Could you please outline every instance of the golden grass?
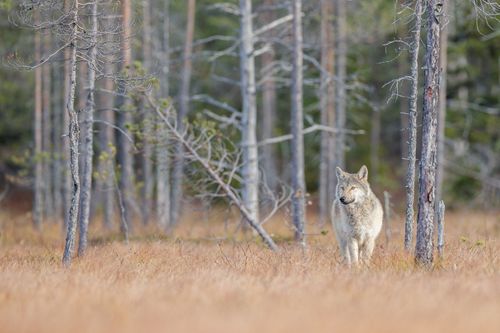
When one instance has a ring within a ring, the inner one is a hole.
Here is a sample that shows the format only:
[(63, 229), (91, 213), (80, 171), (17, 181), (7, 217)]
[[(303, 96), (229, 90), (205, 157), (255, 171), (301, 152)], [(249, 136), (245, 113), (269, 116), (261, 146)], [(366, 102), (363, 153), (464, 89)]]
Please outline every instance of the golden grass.
[(400, 227), (396, 229), (387, 247), (381, 234), (371, 268), (349, 270), (342, 266), (331, 233), (323, 235), (311, 226), (310, 247), (304, 252), (286, 240), (291, 233), (279, 219), (268, 226), (281, 241), (282, 252), (275, 254), (266, 249), (260, 242), (238, 236), (236, 240), (214, 240), (216, 236), (225, 235), (221, 224), (186, 221), (173, 237), (152, 236), (154, 229), (136, 230), (136, 237), (128, 246), (120, 242), (115, 235), (102, 233), (97, 225), (91, 226), (93, 244), (84, 258), (76, 258), (70, 270), (61, 267), (63, 237), (59, 226), (49, 225), (38, 235), (29, 225), (29, 217), (1, 215), (0, 260), (0, 332), (250, 332), (500, 332), (500, 221), (497, 213), (460, 213), (447, 214), (447, 243), (445, 260), (430, 271), (415, 268), (411, 257), (402, 252)]

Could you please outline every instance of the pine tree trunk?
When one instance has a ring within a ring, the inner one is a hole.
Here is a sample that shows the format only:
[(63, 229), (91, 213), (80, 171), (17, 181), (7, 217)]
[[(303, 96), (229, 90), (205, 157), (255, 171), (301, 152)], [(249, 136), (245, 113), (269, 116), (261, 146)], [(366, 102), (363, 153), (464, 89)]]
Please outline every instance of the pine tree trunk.
[[(321, 119), (321, 124), (330, 127), (335, 127), (335, 100), (334, 61), (335, 57), (334, 50), (333, 13), (333, 1), (329, 0), (321, 0), (321, 64), (322, 68), (321, 77), (320, 97)], [(328, 217), (331, 203), (334, 201), (336, 180), (335, 173), (330, 170), (330, 166), (334, 164), (335, 156), (335, 137), (333, 133), (322, 131), (321, 136), (320, 159), (319, 196), (319, 207), (320, 223), (323, 224)]]
[(433, 260), (433, 251), (434, 247), (433, 236), (436, 203), (435, 202), (436, 159), (437, 120), (439, 106), (440, 84), (440, 63), (439, 59), (440, 49), (440, 22), (442, 14), (442, 2), (439, 0), (428, 0), (426, 11), (428, 15), (427, 32), (427, 43), (425, 59), (422, 130), (422, 147), (419, 168), (419, 195), (417, 229), (417, 233), (415, 257), (417, 263), (426, 266), (432, 265)]
[(83, 171), (81, 193), (81, 203), (79, 219), (79, 240), (78, 253), (81, 257), (85, 253), (87, 246), (87, 239), (92, 188), (93, 160), (93, 129), (95, 104), (94, 95), (95, 91), (96, 62), (97, 50), (96, 46), (98, 29), (97, 16), (97, 1), (92, 1), (90, 9), (90, 41), (91, 45), (88, 52), (87, 77), (87, 94), (84, 111), (86, 115), (85, 120), (85, 131), (83, 135), (82, 153), (83, 157)]
[[(52, 135), (51, 122), (51, 68), (49, 63), (42, 66), (42, 89), (43, 111), (43, 128), (42, 133), (43, 159), (43, 181), (44, 213), (45, 217), (52, 217), (54, 212), (52, 189), (52, 179), (51, 164), (53, 159), (51, 133)], [(49, 53), (52, 47), (51, 37), (49, 33), (45, 33), (43, 40), (43, 45), (44, 53)]]
[(63, 265), (70, 266), (74, 246), (80, 199), (79, 159), (79, 123), (78, 114), (74, 108), (77, 73), (76, 58), (78, 27), (78, 11), (79, 5), (78, 0), (75, 0), (72, 14), (71, 37), (72, 41), (69, 47), (70, 53), (70, 66), (69, 95), (67, 99), (67, 111), (69, 118), (69, 135), (70, 157), (70, 167), (72, 184), (71, 189), (71, 203), (69, 209), (65, 247), (63, 258)]
[(256, 99), (255, 68), (254, 49), (252, 15), (252, 4), (251, 0), (240, 0), (240, 32), (241, 36), (240, 53), (240, 73), (242, 100), (243, 107), (241, 128), (242, 132), (242, 140), (241, 144), (243, 152), (243, 161), (242, 176), (244, 180), (243, 189), (243, 201), (253, 221), (259, 221), (259, 167), (256, 128)]
[[(347, 47), (346, 18), (347, 13), (346, 0), (337, 0), (336, 27), (337, 33), (336, 46), (337, 54), (336, 65), (337, 73), (336, 96), (336, 129), (339, 131), (336, 135), (335, 152), (336, 150), (334, 165), (345, 169), (345, 135), (341, 130), (345, 128), (346, 120), (346, 95)], [(333, 164), (329, 172), (334, 172)]]
[[(119, 95), (117, 99), (117, 107), (119, 111), (117, 114), (117, 126), (121, 129), (117, 134), (117, 159), (119, 167), (119, 175), (118, 186), (121, 196), (123, 204), (121, 230), (127, 239), (127, 234), (131, 220), (130, 211), (132, 207), (134, 194), (133, 181), (133, 170), (132, 145), (129, 139), (131, 136), (128, 127), (131, 122), (131, 107), (129, 102), (124, 95), (127, 93), (125, 78), (119, 82), (118, 89)], [(130, 0), (123, 0), (121, 4), (122, 17), (121, 26), (122, 30), (121, 35), (121, 75), (125, 75), (130, 69), (132, 59), (130, 38), (131, 40), (131, 5)]]
[(302, 4), (301, 0), (294, 0), (292, 5), (293, 19), (293, 58), (291, 102), (292, 116), (291, 114), (292, 152), (292, 186), (293, 190), (292, 201), (292, 206), (293, 222), (295, 229), (295, 239), (305, 247), (304, 224), (305, 226), (305, 196), (306, 190), (304, 176), (304, 158), (303, 125), (303, 90), (302, 83), (303, 79), (302, 22)]
[(370, 136), (371, 134), (370, 147), (370, 169), (371, 177), (372, 181), (377, 179), (378, 174), (379, 160), (380, 141), (381, 131), (381, 112), (380, 108), (376, 108), (372, 110), (371, 125), (371, 131)]
[[(188, 0), (186, 32), (185, 39), (183, 64), (181, 86), (179, 96), (179, 111), (177, 114), (177, 124), (180, 134), (185, 131), (185, 119), (189, 110), (190, 83), (191, 79), (192, 59), (192, 47), (194, 31), (196, 0)], [(179, 222), (183, 193), (183, 188), (184, 150), (184, 146), (177, 142), (175, 152), (172, 176), (172, 185), (170, 215), (170, 220), (171, 226), (175, 226)]]
[[(42, 68), (38, 66), (35, 70), (35, 90), (34, 95), (35, 99), (34, 120), (34, 161), (35, 165), (34, 172), (34, 188), (33, 211), (33, 222), (36, 229), (40, 230), (42, 225), (43, 215), (43, 202), (42, 198), (43, 194), (43, 181), (42, 146), (42, 110), (43, 106), (42, 93)], [(35, 32), (34, 44), (35, 54), (35, 62), (39, 63), (41, 59), (41, 39), (40, 32)], [(38, 13), (35, 13), (35, 20), (38, 21)]]
[[(143, 224), (148, 224), (150, 217), (153, 194), (154, 178), (152, 160), (152, 149), (149, 136), (153, 128), (151, 121), (152, 117), (146, 106), (146, 101), (142, 100), (142, 119), (144, 123), (144, 130), (145, 134), (143, 141), (142, 170), (143, 179), (142, 200), (142, 204), (141, 211)], [(143, 0), (143, 36), (142, 40), (143, 54), (143, 65), (144, 69), (148, 75), (151, 71), (152, 51), (151, 37), (152, 33), (151, 24), (151, 15), (150, 0)]]
[(408, 252), (412, 245), (414, 217), (415, 187), (415, 179), (417, 136), (417, 108), (418, 88), (420, 36), (422, 20), (422, 0), (416, 0), (414, 11), (414, 26), (412, 32), (412, 43), (410, 53), (411, 80), (410, 101), (408, 119), (408, 155), (407, 159), (408, 167), (406, 177), (406, 207), (405, 228), (404, 247)]
[[(169, 144), (167, 136), (163, 134), (166, 130), (160, 119), (156, 118), (158, 122), (157, 125), (157, 135), (160, 141), (156, 149), (156, 154), (157, 164), (156, 168), (157, 174), (157, 194), (156, 211), (158, 223), (161, 227), (166, 228), (170, 223), (170, 164), (168, 148)], [(170, 17), (170, 0), (163, 1), (163, 10), (161, 32), (159, 35), (159, 40), (161, 37), (162, 51), (162, 56), (160, 61), (161, 67), (161, 73), (160, 84), (162, 97), (166, 99), (169, 95), (169, 70), (170, 62), (169, 51), (170, 25), (169, 21)]]
[[(262, 106), (260, 122), (261, 134), (261, 139), (264, 140), (273, 137), (273, 132), (275, 128), (276, 108), (276, 85), (273, 77), (268, 76), (262, 85)], [(262, 168), (265, 173), (265, 179), (268, 187), (272, 190), (276, 190), (278, 183), (278, 177), (276, 155), (276, 150), (274, 145), (265, 145), (261, 148), (262, 164)], [(274, 48), (271, 51), (267, 52), (262, 55), (262, 69), (264, 78), (269, 73), (275, 60)], [(266, 13), (264, 20), (265, 23), (271, 23), (276, 17), (271, 13)], [(273, 0), (267, 0), (263, 3), (269, 6), (273, 5)], [(272, 37), (271, 33), (268, 37)]]

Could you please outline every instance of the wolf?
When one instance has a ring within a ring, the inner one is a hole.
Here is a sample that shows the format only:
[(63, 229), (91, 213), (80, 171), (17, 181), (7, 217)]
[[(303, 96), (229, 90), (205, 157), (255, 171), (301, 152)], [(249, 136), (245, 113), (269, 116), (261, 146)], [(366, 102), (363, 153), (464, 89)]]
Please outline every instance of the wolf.
[[(351, 174), (344, 171), (338, 167), (336, 169), (337, 180), (336, 195), (332, 208), (332, 222), (340, 249), (343, 257), (348, 266), (354, 265), (357, 266), (359, 262), (365, 264), (369, 264), (375, 245), (375, 241), (381, 230), (383, 218), (383, 209), (379, 200), (371, 190), (368, 180), (368, 169), (364, 164), (357, 173)], [(338, 217), (334, 216), (337, 209), (340, 213)]]

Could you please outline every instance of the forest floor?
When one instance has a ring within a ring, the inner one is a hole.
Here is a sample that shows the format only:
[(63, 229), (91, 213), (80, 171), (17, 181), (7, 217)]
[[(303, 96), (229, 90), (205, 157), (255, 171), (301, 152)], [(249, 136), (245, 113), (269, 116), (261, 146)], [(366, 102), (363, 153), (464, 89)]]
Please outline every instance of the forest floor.
[(182, 223), (173, 237), (166, 237), (151, 228), (137, 228), (128, 246), (121, 241), (115, 231), (103, 232), (98, 224), (91, 225), (91, 246), (84, 258), (75, 258), (72, 267), (66, 270), (61, 264), (64, 237), (60, 226), (48, 223), (40, 234), (30, 226), (30, 215), (0, 213), (0, 332), (94, 332), (382, 332), (500, 332), (500, 212), (463, 212), (447, 212), (446, 223), (447, 235), (446, 256), (431, 271), (414, 267), (412, 257), (402, 251), (401, 219), (393, 220), (394, 231), (390, 242), (386, 245), (384, 233), (380, 236), (371, 267), (349, 271), (341, 263), (330, 227), (309, 227), (309, 247), (304, 252), (290, 241), (291, 232), (279, 217), (266, 226), (278, 241), (282, 251), (273, 253), (251, 235), (217, 239), (225, 233), (222, 223), (196, 221), (195, 217)]

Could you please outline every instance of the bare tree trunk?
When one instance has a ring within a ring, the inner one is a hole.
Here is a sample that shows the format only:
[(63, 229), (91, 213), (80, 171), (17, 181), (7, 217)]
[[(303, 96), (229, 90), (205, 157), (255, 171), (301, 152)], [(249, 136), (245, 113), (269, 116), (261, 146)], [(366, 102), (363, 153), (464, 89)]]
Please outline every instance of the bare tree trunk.
[[(321, 0), (321, 64), (322, 68), (321, 77), (320, 97), (321, 119), (321, 124), (330, 127), (335, 127), (335, 98), (334, 69), (335, 65), (333, 21), (333, 1), (329, 0)], [(330, 165), (334, 165), (335, 155), (335, 135), (322, 130), (321, 135), (320, 162), (319, 193), (319, 207), (320, 223), (323, 224), (328, 217), (330, 208), (334, 198), (336, 177), (334, 173), (330, 172)]]
[(418, 88), (419, 60), (420, 36), (422, 20), (422, 0), (416, 0), (414, 11), (414, 26), (412, 32), (412, 41), (410, 57), (411, 69), (411, 82), (410, 101), (408, 119), (408, 167), (406, 177), (406, 209), (405, 228), (404, 247), (408, 252), (412, 244), (414, 216), (415, 186), (415, 177), (417, 137), (417, 108)]
[[(141, 211), (143, 224), (148, 224), (150, 217), (153, 194), (154, 178), (152, 160), (152, 149), (148, 133), (152, 133), (153, 128), (150, 115), (146, 108), (146, 102), (142, 100), (142, 117), (144, 124), (144, 130), (146, 134), (143, 141), (142, 170), (143, 180), (142, 203)], [(143, 0), (143, 37), (142, 41), (143, 53), (143, 66), (147, 74), (151, 72), (152, 49), (151, 38), (152, 33), (151, 24), (151, 11), (150, 0)]]
[(90, 41), (91, 45), (88, 52), (87, 65), (88, 74), (87, 75), (87, 97), (84, 111), (86, 114), (85, 122), (86, 122), (82, 148), (84, 158), (83, 165), (83, 172), (81, 194), (81, 203), (79, 221), (79, 240), (78, 253), (80, 256), (84, 255), (87, 245), (87, 239), (91, 198), (93, 166), (93, 129), (95, 104), (94, 95), (95, 85), (97, 48), (96, 47), (98, 28), (97, 15), (97, 0), (91, 1), (90, 16)]
[[(192, 45), (193, 41), (195, 17), (196, 0), (188, 0), (187, 19), (184, 51), (184, 55), (181, 86), (179, 97), (179, 111), (177, 115), (177, 125), (181, 133), (184, 132), (185, 126), (184, 122), (189, 110), (189, 98), (192, 63)], [(178, 223), (180, 214), (183, 192), (182, 186), (183, 182), (184, 154), (184, 146), (179, 143), (176, 143), (172, 180), (170, 216), (170, 222), (173, 227)]]
[[(43, 166), (43, 179), (44, 213), (45, 217), (53, 216), (54, 211), (52, 189), (52, 178), (51, 165), (53, 157), (52, 151), (51, 128), (51, 69), (50, 64), (44, 64), (42, 67), (42, 80), (43, 120), (42, 140), (43, 154), (42, 160)], [(52, 46), (51, 38), (49, 33), (45, 33), (43, 40), (43, 46), (44, 52), (48, 53)]]
[(346, 0), (337, 0), (336, 26), (337, 34), (337, 59), (336, 63), (337, 73), (336, 96), (336, 126), (337, 130), (335, 148), (336, 151), (334, 165), (330, 168), (330, 172), (334, 172), (335, 167), (345, 168), (345, 133), (341, 130), (345, 128), (346, 120), (346, 90), (347, 52), (346, 14), (347, 16)]
[[(440, 66), (441, 70), (440, 87), (439, 113), (438, 116), (437, 145), (437, 159), (436, 182), (436, 203), (440, 203), (442, 197), (442, 193), (444, 174), (445, 153), (444, 149), (446, 118), (447, 87), (447, 55), (448, 33), (448, 25), (444, 21), (441, 28), (440, 45)], [(447, 7), (443, 7), (443, 18), (446, 18)]]
[[(121, 224), (121, 231), (125, 234), (131, 221), (130, 211), (132, 207), (132, 203), (134, 190), (132, 181), (133, 175), (132, 165), (133, 163), (130, 138), (130, 132), (127, 128), (131, 121), (130, 104), (125, 96), (127, 91), (126, 87), (125, 78), (119, 82), (119, 95), (117, 99), (117, 106), (119, 110), (117, 117), (117, 125), (120, 129), (117, 134), (117, 158), (120, 169), (120, 174), (118, 184), (119, 190), (123, 199), (123, 218), (127, 226)], [(121, 3), (122, 19), (121, 24), (122, 33), (121, 40), (122, 53), (121, 58), (121, 75), (124, 75), (130, 68), (132, 59), (130, 39), (131, 37), (131, 5), (130, 0), (123, 0)]]
[[(264, 140), (273, 137), (273, 132), (275, 128), (276, 108), (276, 85), (273, 77), (266, 75), (272, 67), (275, 60), (274, 48), (271, 51), (267, 52), (262, 55), (262, 65), (263, 77), (268, 76), (262, 85), (262, 106), (260, 122), (261, 134), (261, 139)], [(262, 164), (262, 168), (265, 173), (266, 183), (271, 190), (275, 190), (277, 187), (278, 175), (276, 161), (276, 150), (274, 145), (265, 145), (261, 148)], [(274, 21), (275, 15), (267, 12), (264, 18), (266, 23)], [(273, 5), (273, 0), (266, 0), (265, 5)]]
[(432, 265), (433, 259), (433, 251), (434, 247), (433, 236), (433, 232), (436, 206), (435, 201), (435, 186), (436, 158), (437, 118), (439, 107), (440, 83), (439, 79), (440, 73), (439, 51), (440, 37), (440, 24), (442, 13), (442, 1), (438, 0), (428, 0), (426, 12), (428, 13), (427, 34), (427, 43), (425, 59), (423, 112), (422, 125), (422, 146), (421, 157), (419, 167), (419, 195), (417, 229), (417, 233), (415, 257), (416, 263), (426, 266)]
[(301, 0), (294, 0), (292, 5), (293, 19), (293, 59), (292, 82), (292, 98), (291, 105), (292, 113), (291, 117), (292, 147), (292, 186), (293, 190), (292, 201), (292, 206), (293, 222), (295, 229), (295, 239), (305, 247), (304, 224), (305, 226), (305, 196), (306, 192), (304, 176), (303, 115), (303, 89), (302, 85), (303, 77), (302, 24), (302, 4)]
[(241, 36), (240, 53), (240, 73), (242, 100), (243, 104), (242, 121), (242, 135), (243, 163), (242, 176), (244, 180), (243, 189), (243, 201), (252, 221), (259, 221), (259, 172), (258, 153), (256, 131), (256, 105), (255, 66), (252, 15), (252, 4), (251, 0), (240, 0), (240, 32)]
[(54, 155), (52, 161), (52, 176), (51, 178), (53, 182), (54, 216), (58, 219), (62, 218), (63, 206), (62, 192), (63, 170), (63, 162), (61, 154), (64, 115), (65, 111), (63, 106), (64, 96), (64, 77), (60, 70), (55, 70), (53, 73), (53, 92), (52, 107), (53, 111), (52, 116), (52, 138)]
[[(166, 135), (165, 138), (161, 139), (157, 146), (156, 151), (157, 167), (156, 165), (157, 177), (157, 192), (156, 213), (159, 225), (165, 228), (170, 224), (170, 164), (168, 152), (168, 147), (169, 143)], [(169, 74), (170, 58), (169, 54), (170, 22), (169, 24), (170, 16), (170, 0), (164, 0), (163, 5), (162, 26), (160, 35), (162, 47), (162, 56), (160, 61), (161, 67), (161, 77), (160, 81), (162, 98), (167, 98), (169, 95)], [(158, 122), (157, 126), (158, 130), (157, 134), (159, 138), (162, 138), (162, 134), (164, 130), (161, 120), (158, 117)]]
[[(69, 217), (72, 195), (72, 187), (70, 171), (70, 152), (69, 133), (66, 133), (70, 127), (70, 116), (68, 111), (67, 113), (67, 107), (70, 103), (69, 98), (71, 94), (71, 86), (70, 82), (71, 76), (71, 67), (72, 65), (69, 59), (71, 58), (71, 50), (68, 46), (64, 51), (64, 89), (63, 122), (64, 133), (61, 148), (62, 150), (61, 155), (63, 159), (62, 185), (64, 229), (67, 229), (69, 222)], [(65, 13), (70, 13), (71, 7), (71, 0), (64, 0), (64, 9)]]
[(80, 199), (79, 158), (79, 136), (80, 132), (78, 114), (74, 108), (77, 73), (76, 58), (78, 27), (78, 13), (79, 1), (75, 0), (72, 10), (71, 38), (72, 42), (69, 46), (70, 52), (70, 70), (69, 92), (67, 110), (69, 117), (69, 129), (70, 157), (70, 165), (72, 184), (71, 199), (71, 203), (69, 211), (65, 248), (63, 256), (63, 265), (70, 266), (74, 246)]
[[(400, 145), (401, 153), (401, 158), (403, 162), (403, 168), (406, 169), (408, 168), (407, 161), (408, 156), (409, 134), (409, 104), (407, 98), (399, 98), (400, 119), (401, 129), (401, 147)], [(398, 59), (398, 73), (400, 78), (407, 75), (407, 69), (405, 65), (408, 60), (405, 56), (401, 54)], [(403, 36), (400, 37), (403, 38)]]
[[(36, 229), (40, 230), (41, 228), (43, 217), (43, 202), (42, 198), (43, 192), (43, 179), (42, 148), (42, 110), (43, 106), (42, 93), (42, 68), (38, 66), (35, 70), (35, 89), (34, 130), (34, 160), (35, 164), (34, 181), (33, 219), (33, 222)], [(36, 31), (35, 34), (34, 44), (35, 42), (35, 59), (36, 63), (39, 63), (41, 59), (41, 39), (40, 32)], [(37, 12), (35, 20), (39, 21), (38, 14)]]

